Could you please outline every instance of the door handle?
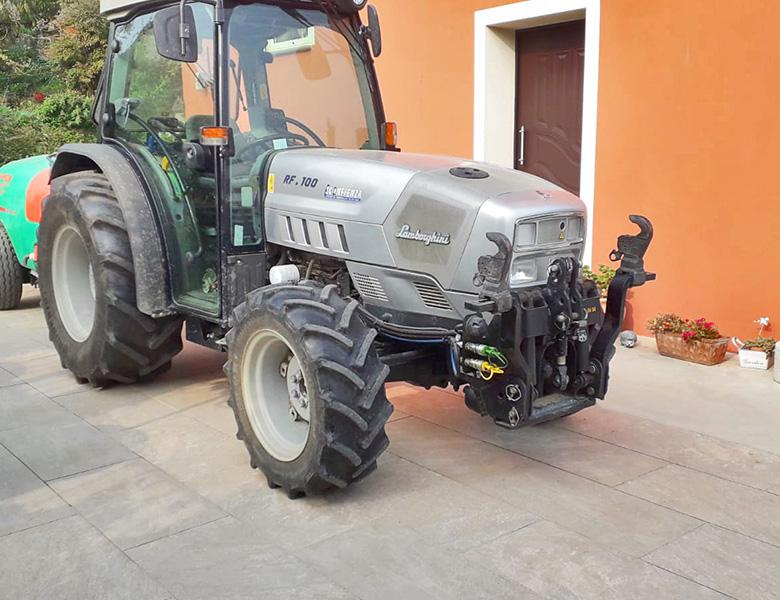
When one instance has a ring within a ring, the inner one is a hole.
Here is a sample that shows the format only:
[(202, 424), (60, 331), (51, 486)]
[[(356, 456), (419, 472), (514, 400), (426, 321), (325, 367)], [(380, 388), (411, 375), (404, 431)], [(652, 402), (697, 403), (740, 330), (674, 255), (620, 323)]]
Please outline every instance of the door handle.
[(519, 132), (519, 156), (518, 160), (519, 166), (524, 166), (525, 160), (525, 127), (521, 125)]

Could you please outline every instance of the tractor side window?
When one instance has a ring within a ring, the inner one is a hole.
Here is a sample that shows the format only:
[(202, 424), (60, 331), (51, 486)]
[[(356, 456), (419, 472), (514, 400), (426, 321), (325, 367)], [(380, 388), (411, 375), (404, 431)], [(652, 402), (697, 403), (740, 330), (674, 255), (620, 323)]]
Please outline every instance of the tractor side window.
[(201, 126), (215, 125), (213, 89), (213, 7), (195, 2), (192, 6), (196, 21), (199, 52), (197, 63), (183, 63), (170, 60), (158, 55), (153, 32), (154, 13), (142, 15), (127, 24), (116, 27), (114, 35), (120, 49), (112, 57), (108, 101), (115, 116), (113, 128), (114, 135), (136, 158), (153, 190), (164, 233), (171, 270), (174, 298), (177, 303), (215, 314), (220, 310), (217, 277), (216, 180), (213, 172), (201, 172), (188, 167), (185, 158), (186, 143), (199, 140)]

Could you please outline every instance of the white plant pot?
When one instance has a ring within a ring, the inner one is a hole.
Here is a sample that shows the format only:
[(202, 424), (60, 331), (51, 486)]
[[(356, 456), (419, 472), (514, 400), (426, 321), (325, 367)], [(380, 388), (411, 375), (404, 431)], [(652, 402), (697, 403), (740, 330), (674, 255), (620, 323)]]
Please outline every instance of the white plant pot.
[[(780, 361), (776, 361), (778, 362), (775, 364), (773, 377), (776, 383), (780, 384)], [(780, 355), (780, 341), (776, 344), (775, 351), (775, 356)]]
[(749, 350), (741, 349), (739, 352), (740, 367), (745, 368), (763, 370), (768, 370), (774, 363), (774, 355), (768, 356), (765, 352), (761, 351)]

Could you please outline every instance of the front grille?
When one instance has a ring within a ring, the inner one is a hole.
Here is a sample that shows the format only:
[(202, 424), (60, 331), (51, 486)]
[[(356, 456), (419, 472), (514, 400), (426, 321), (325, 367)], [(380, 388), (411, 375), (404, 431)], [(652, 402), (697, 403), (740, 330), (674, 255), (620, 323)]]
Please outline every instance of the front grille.
[(517, 224), (515, 232), (515, 250), (522, 251), (537, 246), (551, 247), (556, 246), (566, 246), (584, 242), (585, 221), (581, 215), (570, 215), (564, 214), (559, 216), (522, 221)]
[(365, 298), (376, 300), (383, 302), (388, 302), (389, 300), (387, 295), (380, 281), (375, 277), (359, 273), (354, 273), (352, 277), (356, 287), (361, 295)]
[(426, 307), (446, 311), (452, 311), (452, 306), (440, 288), (435, 284), (427, 282), (413, 282), (422, 301)]

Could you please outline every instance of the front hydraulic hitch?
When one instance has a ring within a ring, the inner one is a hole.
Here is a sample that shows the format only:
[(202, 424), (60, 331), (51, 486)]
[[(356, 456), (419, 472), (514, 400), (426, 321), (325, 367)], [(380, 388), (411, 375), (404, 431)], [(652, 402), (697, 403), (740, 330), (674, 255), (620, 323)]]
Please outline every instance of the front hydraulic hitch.
[(591, 370), (595, 376), (595, 384), (596, 398), (605, 398), (608, 381), (608, 364), (615, 352), (615, 343), (619, 335), (622, 322), (624, 317), (626, 300), (629, 288), (638, 287), (656, 279), (656, 274), (645, 271), (644, 264), (644, 257), (653, 238), (653, 226), (648, 218), (638, 215), (631, 215), (628, 220), (640, 227), (640, 233), (633, 235), (621, 235), (618, 239), (618, 247), (609, 255), (612, 261), (621, 263), (608, 290), (606, 312), (604, 322), (591, 350)]
[(657, 276), (653, 273), (649, 273), (644, 270), (644, 256), (648, 249), (654, 234), (652, 223), (645, 217), (638, 215), (630, 215), (629, 220), (640, 227), (640, 233), (635, 235), (621, 235), (618, 239), (618, 248), (610, 253), (610, 261), (615, 262), (622, 262), (617, 273), (624, 273), (633, 275), (633, 281), (631, 287), (638, 287), (649, 281), (653, 281)]

